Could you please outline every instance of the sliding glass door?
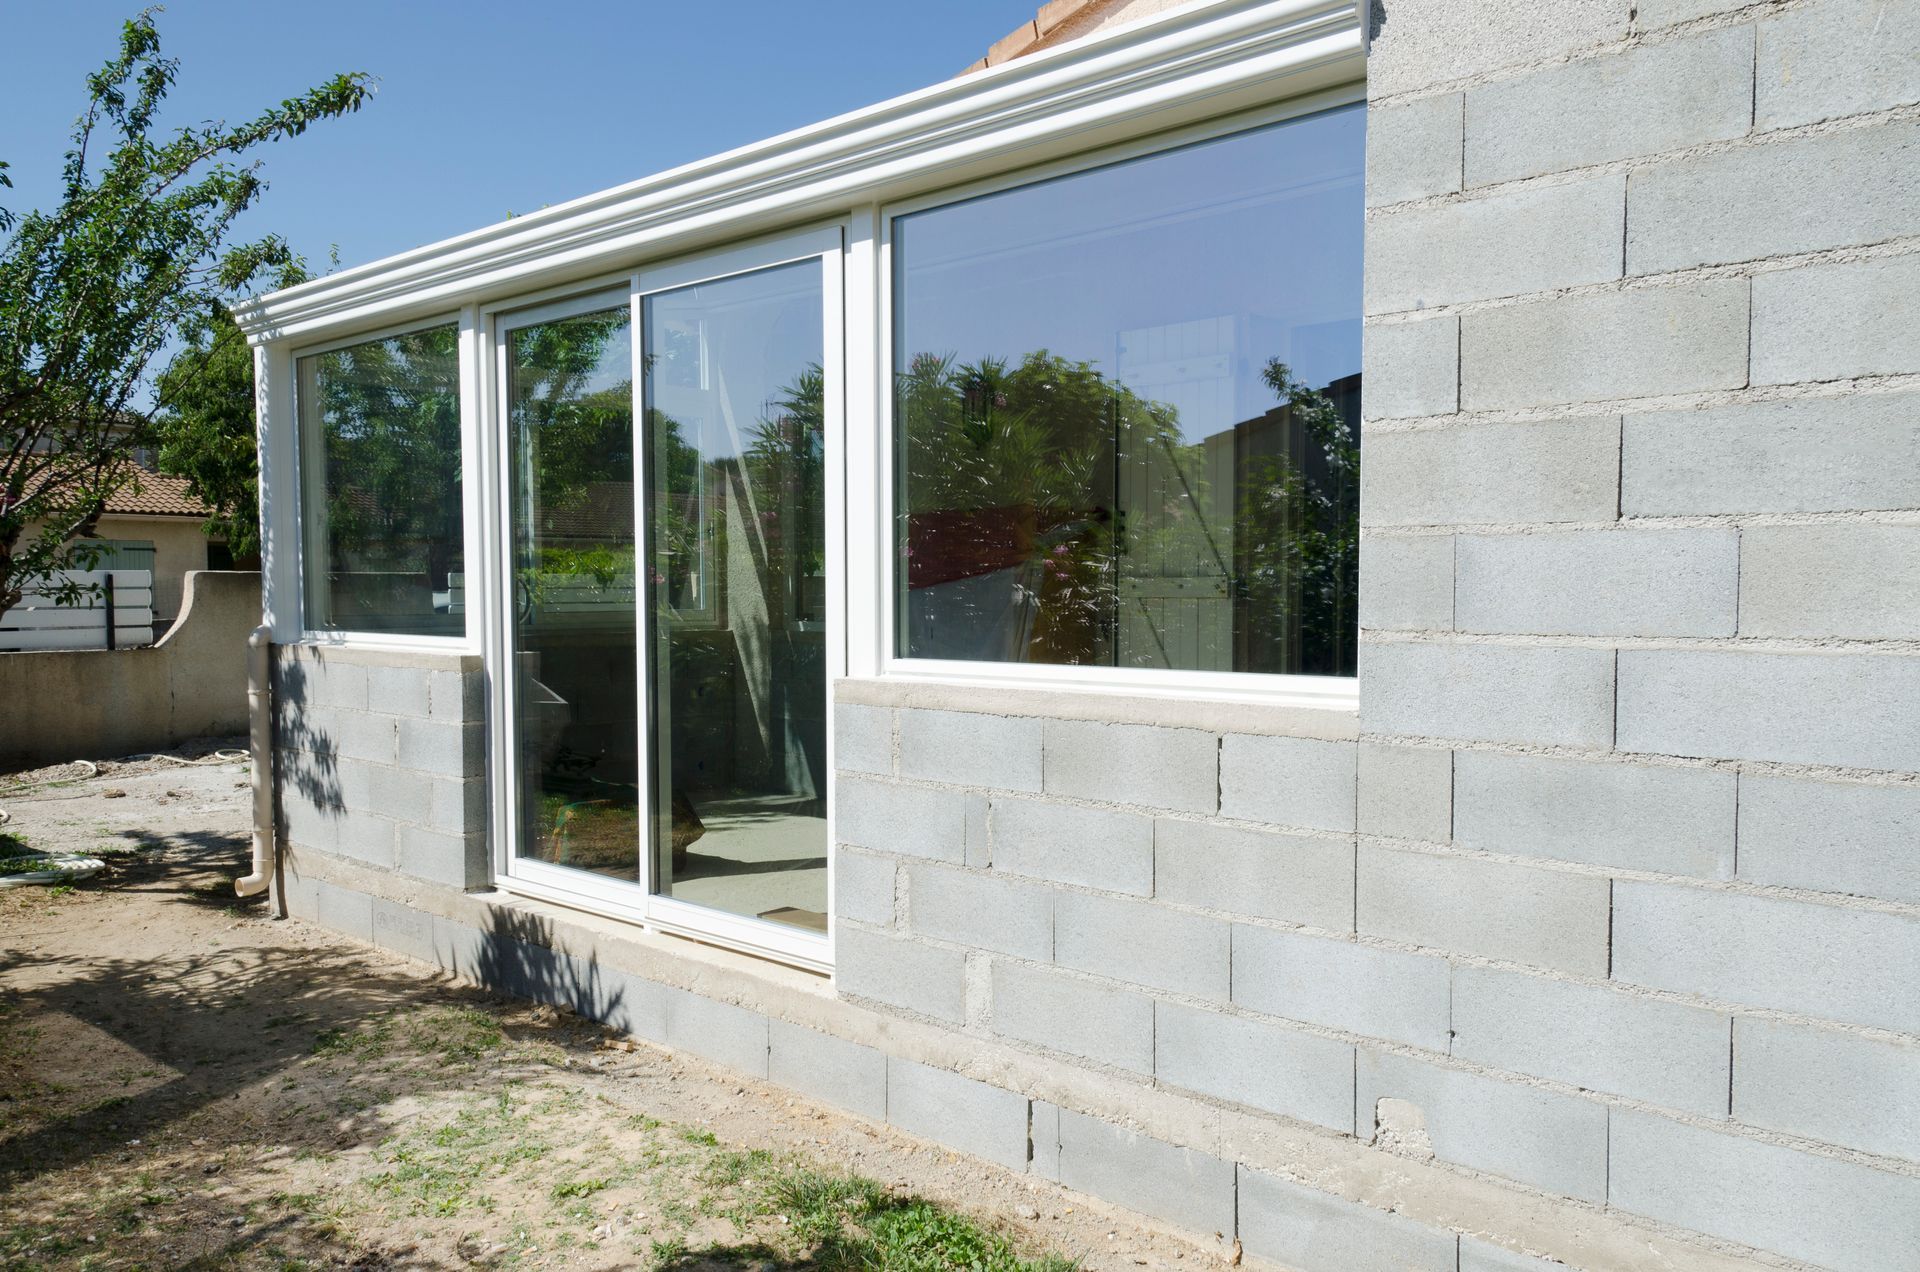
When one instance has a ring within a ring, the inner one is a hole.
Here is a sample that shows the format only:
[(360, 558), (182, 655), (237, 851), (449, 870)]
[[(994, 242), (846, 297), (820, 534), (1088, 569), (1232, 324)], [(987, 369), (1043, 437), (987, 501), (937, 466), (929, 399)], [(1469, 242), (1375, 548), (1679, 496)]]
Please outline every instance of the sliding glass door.
[(513, 834), (508, 879), (540, 894), (807, 964), (826, 966), (829, 901), (828, 682), (845, 666), (831, 580), (838, 564), (839, 231), (643, 270), (628, 290), (497, 317), (496, 327), (505, 422), (505, 526), (512, 601), (504, 645)]

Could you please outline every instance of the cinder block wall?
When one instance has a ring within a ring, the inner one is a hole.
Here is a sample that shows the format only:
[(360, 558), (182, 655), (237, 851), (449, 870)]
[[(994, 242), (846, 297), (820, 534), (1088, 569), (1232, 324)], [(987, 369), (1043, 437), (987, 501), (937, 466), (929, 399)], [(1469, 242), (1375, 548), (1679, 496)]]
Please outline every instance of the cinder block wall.
[[(1215, 728), (1056, 719), (1001, 695), (902, 698), (870, 685), (841, 686), (837, 985), (843, 995), (1137, 1082), (1310, 1125), (1324, 1133), (1558, 1197), (1566, 1234), (1603, 1214), (1708, 1235), (1721, 1249), (1850, 1270), (1920, 1267), (1920, 374), (1920, 2), (1901, 0), (1736, 4), (1704, 0), (1390, 0), (1378, 5), (1370, 82), (1361, 711), (1356, 739), (1304, 738), (1254, 712)], [(1177, 1171), (1196, 1217), (1232, 1193), (1247, 1250), (1297, 1266), (1341, 1266), (1298, 1245), (1306, 1204), (1256, 1172), (1194, 1165)], [(1071, 1155), (1067, 1122), (1033, 1153)]]
[(417, 881), (465, 889), (488, 886), (492, 878), (486, 840), (487, 798), (483, 680), (478, 657), (291, 645), (274, 649), (275, 771), (280, 841), (294, 878), (300, 877), (302, 853), (344, 858)]

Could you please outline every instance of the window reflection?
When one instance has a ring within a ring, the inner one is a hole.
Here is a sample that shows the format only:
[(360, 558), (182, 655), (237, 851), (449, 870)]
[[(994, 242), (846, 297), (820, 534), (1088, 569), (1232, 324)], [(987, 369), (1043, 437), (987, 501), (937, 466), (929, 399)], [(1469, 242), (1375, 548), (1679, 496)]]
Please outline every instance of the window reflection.
[(1072, 665), (1352, 675), (1356, 635), (1363, 114), (1356, 106), (895, 219), (898, 650), (903, 656)]
[(623, 306), (508, 331), (508, 412), (513, 588), (512, 634), (522, 856), (637, 883), (641, 877), (640, 697), (637, 664), (630, 311)]
[(448, 324), (298, 359), (297, 389), (302, 450), (306, 623), (313, 629), (457, 636), (464, 631), (464, 570), (457, 328)]
[(650, 668), (656, 857), (660, 890), (676, 899), (820, 933), (826, 931), (826, 564), (822, 266), (815, 259), (649, 296), (644, 302), (651, 632)]

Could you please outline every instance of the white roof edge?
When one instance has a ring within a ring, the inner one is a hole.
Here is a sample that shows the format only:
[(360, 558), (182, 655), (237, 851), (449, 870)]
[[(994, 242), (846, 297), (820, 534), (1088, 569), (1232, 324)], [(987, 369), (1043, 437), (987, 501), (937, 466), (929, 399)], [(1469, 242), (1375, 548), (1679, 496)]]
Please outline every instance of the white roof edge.
[(570, 265), (634, 250), (670, 222), (728, 220), (778, 211), (806, 214), (812, 202), (883, 184), (910, 158), (938, 167), (943, 151), (970, 158), (1031, 143), (1021, 125), (1077, 113), (1083, 126), (1185, 101), (1218, 101), (1221, 114), (1237, 106), (1232, 92), (1264, 84), (1273, 96), (1289, 95), (1278, 82), (1292, 74), (1352, 67), (1346, 78), (1357, 78), (1364, 56), (1360, 8), (1353, 0), (1197, 0), (1179, 7), (654, 175), (238, 303), (232, 313), (252, 344), (360, 324), (433, 302), (450, 309), (458, 293), (493, 289), (536, 276), (550, 265)]

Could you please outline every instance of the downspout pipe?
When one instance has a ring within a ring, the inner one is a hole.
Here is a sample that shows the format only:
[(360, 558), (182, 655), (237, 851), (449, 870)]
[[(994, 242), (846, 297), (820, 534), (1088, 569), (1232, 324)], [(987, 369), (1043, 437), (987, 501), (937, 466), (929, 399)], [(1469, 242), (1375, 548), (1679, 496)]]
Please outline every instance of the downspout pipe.
[(270, 673), (271, 629), (263, 624), (255, 628), (248, 639), (248, 684), (253, 816), (252, 841), (252, 872), (234, 882), (235, 893), (243, 898), (266, 892), (272, 878), (274, 846), (272, 759), (272, 702)]

